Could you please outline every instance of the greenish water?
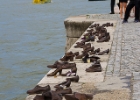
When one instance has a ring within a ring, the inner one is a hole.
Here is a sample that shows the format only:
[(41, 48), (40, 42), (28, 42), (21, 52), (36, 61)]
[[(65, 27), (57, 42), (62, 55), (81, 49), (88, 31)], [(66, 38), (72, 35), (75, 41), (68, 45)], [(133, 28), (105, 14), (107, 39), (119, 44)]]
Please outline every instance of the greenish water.
[(33, 4), (31, 0), (13, 0), (15, 1), (8, 0), (4, 0), (0, 2), (0, 100), (25, 100), (26, 96), (27, 96), (26, 91), (33, 88), (44, 76), (49, 70), (46, 66), (53, 63), (60, 58), (61, 58), (64, 53), (64, 51), (66, 40), (66, 35), (64, 25), (64, 20), (70, 16), (87, 14), (110, 13), (110, 0), (104, 1), (97, 1), (77, 0), (73, 1), (69, 0), (53, 0), (52, 3), (40, 4)]

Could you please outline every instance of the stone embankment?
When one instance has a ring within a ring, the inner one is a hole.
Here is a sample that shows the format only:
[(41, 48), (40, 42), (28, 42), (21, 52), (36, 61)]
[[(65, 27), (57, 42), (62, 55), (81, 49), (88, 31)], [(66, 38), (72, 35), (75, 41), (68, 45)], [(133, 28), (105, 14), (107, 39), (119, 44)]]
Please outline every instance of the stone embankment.
[[(113, 26), (111, 26), (105, 27), (109, 33), (110, 35), (110, 40), (107, 42), (100, 42), (102, 43), (97, 42), (99, 38), (95, 38), (95, 41), (90, 41), (86, 43), (90, 43), (93, 48), (94, 45), (94, 49), (100, 48), (100, 51), (105, 51), (103, 50), (109, 49), (109, 53), (108, 54), (98, 55), (94, 55), (100, 57), (100, 63), (102, 68), (102, 72), (86, 72), (85, 70), (90, 67), (93, 63), (93, 62), (84, 63), (81, 59), (74, 59), (73, 61), (69, 61), (69, 63), (76, 63), (77, 71), (77, 75), (79, 75), (79, 82), (71, 82), (70, 88), (72, 89), (72, 92), (76, 92), (88, 94), (92, 94), (93, 96), (93, 100), (131, 100), (129, 99), (135, 100), (139, 100), (140, 98), (140, 77), (139, 79), (140, 74), (139, 59), (140, 48), (139, 43), (140, 23), (134, 23), (132, 22), (132, 18), (130, 19), (130, 23), (126, 24), (122, 24), (118, 14), (108, 15), (110, 14), (103, 14), (95, 15), (91, 14), (90, 18), (86, 18), (90, 16), (88, 16), (84, 15), (67, 18), (64, 23), (65, 23), (66, 30), (67, 34), (67, 43), (66, 52), (68, 52), (72, 51), (73, 53), (78, 52), (81, 54), (83, 50), (82, 48), (75, 48), (77, 42), (81, 42), (81, 38), (85, 36), (84, 35), (88, 33), (88, 30), (92, 30), (90, 26), (97, 24), (102, 25), (108, 23), (113, 23)], [(51, 90), (55, 90), (54, 86), (62, 82), (66, 81), (67, 76), (56, 75), (54, 76), (46, 76), (50, 73), (55, 71), (55, 69), (51, 69), (42, 79), (37, 85), (41, 86), (45, 86), (50, 85), (51, 89)], [(33, 100), (33, 98), (39, 94), (35, 94), (31, 95), (27, 95), (26, 100)], [(71, 70), (69, 69), (63, 69), (63, 74)]]

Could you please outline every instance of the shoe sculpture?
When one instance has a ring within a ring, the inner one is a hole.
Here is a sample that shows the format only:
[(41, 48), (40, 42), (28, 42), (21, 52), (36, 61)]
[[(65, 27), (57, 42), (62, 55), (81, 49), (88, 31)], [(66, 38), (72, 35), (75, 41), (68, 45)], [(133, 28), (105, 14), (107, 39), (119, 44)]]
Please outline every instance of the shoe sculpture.
[(102, 70), (102, 68), (100, 64), (95, 64), (91, 65), (88, 69), (87, 67), (85, 71), (88, 72), (101, 72)]
[(51, 89), (49, 85), (45, 86), (46, 87), (42, 87), (38, 85), (36, 86), (32, 89), (27, 91), (27, 94), (31, 95), (32, 94), (39, 94), (46, 91), (50, 91)]
[[(84, 59), (82, 59), (84, 63), (93, 62), (99, 60), (100, 58), (96, 56), (91, 56), (90, 58), (88, 53), (87, 55), (82, 58)], [(88, 62), (88, 60), (89, 60), (89, 61)]]
[(106, 53), (107, 55), (109, 53), (109, 49), (105, 50), (101, 52), (98, 53), (98, 55), (102, 55)]
[(56, 91), (57, 94), (64, 96), (66, 94), (71, 94), (72, 93), (72, 89), (71, 88), (68, 88), (64, 89)]
[(106, 36), (103, 37), (96, 42), (108, 42), (110, 40), (110, 36), (109, 33), (106, 33)]
[(79, 80), (79, 76), (77, 74), (77, 76), (69, 78), (66, 78), (66, 80), (71, 80), (71, 82), (78, 82)]
[(75, 54), (72, 54), (74, 53), (70, 51), (70, 52), (65, 53), (64, 57), (63, 57), (59, 60), (64, 61), (70, 61), (68, 60), (73, 61)]
[(44, 97), (44, 100), (62, 100), (62, 95), (57, 94), (57, 92), (56, 91), (52, 91), (52, 90), (48, 92), (42, 94), (42, 97)]
[(49, 74), (46, 75), (48, 76), (55, 76), (59, 71), (59, 75), (61, 75), (62, 71), (62, 67), (61, 66), (59, 67), (53, 72)]
[(63, 74), (62, 72), (61, 76), (76, 76), (77, 70), (76, 63), (75, 66), (72, 66), (70, 71), (67, 72)]
[(63, 62), (56, 61), (53, 65), (49, 65), (46, 67), (51, 68), (57, 68), (59, 64), (60, 66), (61, 64), (61, 66), (69, 63), (66, 61), (61, 61)]
[(76, 67), (76, 63), (70, 63), (63, 65), (62, 68), (65, 69), (69, 69), (73, 67)]
[(56, 88), (65, 87), (69, 87), (71, 84), (71, 80), (69, 79), (61, 83), (58, 83), (60, 84), (53, 86)]
[(75, 92), (72, 94), (68, 94), (64, 95), (65, 99), (68, 100), (92, 100), (93, 99), (93, 95), (91, 94), (87, 94)]

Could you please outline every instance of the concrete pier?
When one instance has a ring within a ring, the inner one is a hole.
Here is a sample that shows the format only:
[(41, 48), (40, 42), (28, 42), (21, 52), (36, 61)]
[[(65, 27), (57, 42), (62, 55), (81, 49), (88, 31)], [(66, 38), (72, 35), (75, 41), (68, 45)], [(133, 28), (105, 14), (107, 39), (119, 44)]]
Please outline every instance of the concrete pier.
[[(83, 49), (79, 48), (74, 48), (76, 42), (81, 41), (81, 37), (83, 37), (83, 35), (87, 33), (87, 30), (89, 30), (89, 26), (96, 23), (101, 25), (108, 22), (113, 24), (114, 26), (105, 27), (110, 34), (111, 37), (109, 42), (104, 42), (100, 43), (96, 42), (97, 40), (93, 41), (95, 42), (90, 42), (95, 48), (95, 49), (100, 47), (101, 51), (108, 49), (110, 50), (110, 54), (101, 55), (99, 56), (101, 60), (101, 64), (103, 71), (101, 72), (95, 72), (89, 73), (84, 70), (89, 67), (90, 67), (92, 63), (83, 63), (81, 59), (74, 59), (74, 61), (71, 61), (76, 63), (77, 70), (77, 74), (80, 78), (78, 83), (71, 82), (71, 86), (70, 86), (73, 92), (88, 93), (92, 93), (93, 95), (93, 100), (139, 100), (140, 98), (140, 82), (139, 78), (140, 74), (139, 57), (140, 49), (139, 43), (140, 41), (139, 37), (140, 31), (140, 23), (134, 23), (132, 18), (129, 19), (129, 23), (125, 24), (120, 23), (122, 22), (118, 14), (108, 15), (110, 14), (100, 14), (98, 15), (90, 14), (90, 17), (86, 15), (71, 17), (65, 20), (65, 23), (67, 35), (67, 42), (68, 46), (66, 48), (66, 52), (72, 51), (73, 52), (77, 52), (81, 53)], [(48, 77), (47, 74), (41, 79), (41, 80), (38, 84), (38, 85), (43, 86), (50, 85), (52, 90), (54, 90), (54, 85), (55, 85), (64, 81), (68, 77), (63, 77), (58, 75), (54, 77), (55, 76)], [(69, 27), (74, 24), (69, 25), (67, 25), (74, 22), (76, 23), (77, 20), (78, 24), (74, 25), (82, 26), (79, 23), (83, 23), (84, 20), (85, 27), (81, 30), (81, 32), (79, 27)], [(33, 94), (35, 95), (28, 95), (25, 100), (33, 100), (33, 98), (38, 94)], [(64, 73), (70, 70), (69, 69), (65, 69), (64, 68), (63, 73)], [(56, 69), (52, 69), (47, 73), (50, 73), (54, 71)], [(72, 31), (72, 30), (76, 28), (76, 31)], [(70, 38), (77, 38), (75, 39), (68, 39)], [(89, 24), (85, 24), (86, 22)]]

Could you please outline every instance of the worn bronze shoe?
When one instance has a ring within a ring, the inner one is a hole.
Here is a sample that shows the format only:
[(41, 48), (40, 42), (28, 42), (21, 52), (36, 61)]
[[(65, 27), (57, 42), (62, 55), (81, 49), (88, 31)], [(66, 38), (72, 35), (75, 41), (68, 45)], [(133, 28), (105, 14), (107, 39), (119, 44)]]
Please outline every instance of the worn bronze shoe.
[(102, 70), (101, 65), (99, 64), (94, 64), (88, 68), (87, 67), (85, 71), (88, 72), (101, 72)]
[(82, 48), (85, 44), (85, 42), (78, 42), (77, 41), (76, 46), (73, 47), (77, 48)]
[(69, 63), (66, 61), (61, 61), (63, 62), (56, 61), (53, 65), (49, 65), (46, 67), (51, 68), (57, 68), (59, 64), (60, 66), (61, 64), (61, 66)]
[(98, 53), (98, 55), (102, 55), (106, 53), (107, 55), (109, 53), (109, 49), (105, 50), (101, 52)]
[(76, 66), (76, 63), (69, 63), (64, 65), (63, 64), (62, 69), (68, 69)]
[(67, 88), (65, 89), (64, 89), (56, 91), (57, 94), (61, 94), (63, 96), (66, 94), (71, 94), (72, 93), (72, 89), (71, 88)]
[(80, 100), (78, 99), (73, 95), (75, 94), (67, 94), (63, 96), (66, 98), (64, 99), (69, 100)]
[(91, 94), (86, 94), (75, 92), (74, 94), (75, 98), (77, 98), (79, 100), (92, 100), (93, 99), (93, 95)]
[(64, 95), (65, 99), (68, 100), (92, 100), (93, 99), (93, 95), (91, 94), (87, 94), (75, 92), (72, 94), (68, 94)]
[(66, 78), (66, 80), (71, 80), (71, 82), (78, 82), (79, 80), (79, 76), (77, 74), (77, 76), (69, 78)]
[(71, 84), (71, 80), (70, 79), (65, 81), (61, 83), (59, 83), (59, 84), (54, 86), (55, 88), (64, 87), (69, 87)]
[(44, 87), (42, 87), (38, 85), (36, 86), (32, 89), (27, 91), (27, 94), (31, 95), (32, 94), (41, 94), (43, 92), (52, 90), (51, 89), (49, 85), (48, 85)]
[(73, 59), (75, 55), (76, 54), (72, 54), (74, 53), (70, 51), (70, 52), (65, 53), (65, 55), (61, 58), (59, 59), (62, 61), (69, 61), (67, 60), (73, 61)]
[[(33, 100), (47, 100), (44, 98), (44, 96), (41, 95), (36, 95)], [(48, 99), (47, 99), (48, 100)]]
[[(51, 98), (52, 96), (51, 100), (62, 100), (63, 98), (61, 97), (63, 96), (59, 94), (55, 91), (51, 91)], [(46, 100), (48, 100), (47, 98)]]
[(48, 76), (55, 76), (59, 71), (60, 76), (62, 72), (62, 67), (61, 66), (59, 67), (53, 72), (49, 74), (46, 75)]

